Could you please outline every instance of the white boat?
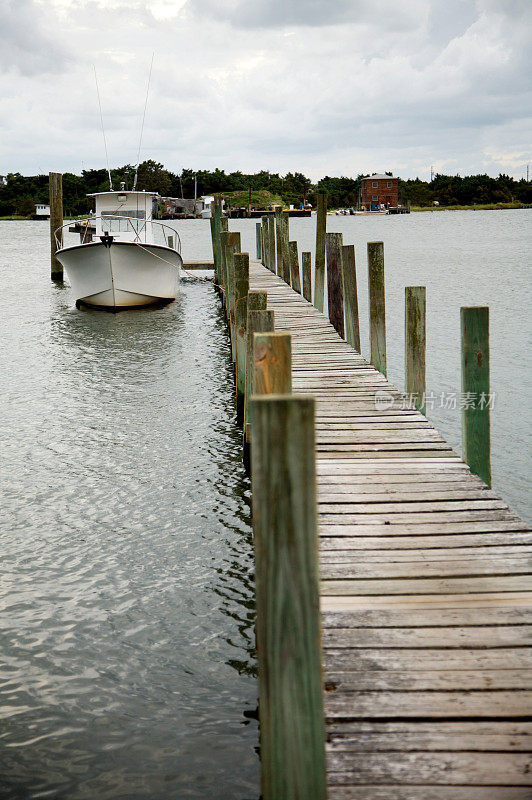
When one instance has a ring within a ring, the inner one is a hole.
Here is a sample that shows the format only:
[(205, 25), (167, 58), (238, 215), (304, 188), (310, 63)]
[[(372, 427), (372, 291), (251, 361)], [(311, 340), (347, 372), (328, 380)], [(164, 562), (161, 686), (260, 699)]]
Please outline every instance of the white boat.
[(77, 221), (76, 225), (85, 225), (78, 245), (62, 247), (62, 237), (57, 233), (73, 223), (66, 225), (56, 231), (57, 252), (56, 257), (63, 266), (70, 281), (77, 307), (82, 304), (110, 309), (136, 308), (156, 303), (173, 301), (176, 297), (183, 263), (180, 253), (180, 239), (175, 229), (152, 219), (155, 193), (123, 190), (104, 192), (88, 195), (95, 198), (95, 216), (88, 221)]

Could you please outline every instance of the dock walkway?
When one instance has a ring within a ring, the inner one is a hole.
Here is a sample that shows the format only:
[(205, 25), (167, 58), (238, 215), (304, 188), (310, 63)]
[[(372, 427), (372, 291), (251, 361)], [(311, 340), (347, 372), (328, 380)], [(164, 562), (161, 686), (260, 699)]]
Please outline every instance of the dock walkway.
[[(327, 318), (258, 261), (250, 262), (250, 289), (267, 291), (268, 308), (274, 310), (276, 331), (288, 331), (292, 337), (293, 392), (316, 397), (316, 442), (328, 787), (328, 800), (531, 800), (532, 776), (529, 739), (532, 729), (530, 637), (532, 586), (530, 579), (532, 532), (464, 463), (422, 414), (401, 407), (401, 393), (336, 333)], [(393, 407), (380, 407), (375, 396), (380, 389), (396, 400)]]

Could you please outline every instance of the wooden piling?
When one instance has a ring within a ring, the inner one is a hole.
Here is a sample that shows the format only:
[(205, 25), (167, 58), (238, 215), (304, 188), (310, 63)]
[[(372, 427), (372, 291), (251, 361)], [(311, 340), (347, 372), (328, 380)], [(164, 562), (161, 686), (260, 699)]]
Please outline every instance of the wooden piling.
[(264, 266), (267, 266), (267, 230), (267, 215), (263, 215), (261, 219), (262, 245), (262, 257), (261, 261)]
[(355, 253), (354, 245), (344, 245), (341, 250), (342, 258), (342, 265), (345, 311), (345, 326), (346, 340), (357, 352), (361, 352), (357, 287)]
[(250, 424), (250, 400), (253, 393), (254, 379), (253, 344), (253, 337), (254, 333), (274, 331), (274, 312), (270, 310), (250, 310), (249, 305), (249, 295), (248, 298), (247, 338), (246, 349), (246, 378), (244, 408), (244, 441), (249, 443), (248, 427)]
[(326, 226), (327, 204), (327, 193), (323, 190), (318, 190), (317, 195), (316, 239), (315, 268), (314, 305), (319, 311), (323, 312), (324, 308), (325, 263), (325, 242)]
[(290, 241), (289, 245), (290, 271), (291, 283), (292, 288), (301, 295), (301, 284), (299, 267), (298, 246), (297, 241)]
[(386, 376), (386, 339), (385, 316), (385, 291), (384, 268), (384, 247), (383, 242), (368, 242), (367, 246), (368, 260), (369, 315), (370, 353), (370, 361), (377, 370)]
[(491, 488), (490, 439), (490, 387), (489, 364), (489, 307), (461, 307), (461, 314), (462, 410), (462, 455), (472, 472), (479, 476)]
[(302, 266), (303, 288), (303, 296), (308, 302), (312, 302), (312, 282), (311, 275), (312, 269), (311, 252), (302, 252)]
[(222, 230), (222, 215), (221, 198), (219, 194), (214, 195), (214, 202), (211, 220), (212, 224), (211, 226), (213, 243), (213, 257), (215, 273), (215, 283), (220, 286), (221, 253), (220, 234)]
[(236, 304), (235, 325), (236, 357), (236, 367), (237, 419), (240, 424), (243, 424), (244, 414), (244, 406), (246, 379), (247, 322), (247, 318), (248, 310), (252, 311), (257, 310), (265, 310), (267, 303), (267, 296), (265, 292), (251, 291), (245, 296), (238, 299)]
[(259, 262), (262, 258), (262, 250), (261, 223), (257, 222), (256, 225), (256, 257)]
[(292, 394), (291, 340), (291, 335), (287, 333), (255, 333), (253, 344), (254, 377), (253, 390), (253, 395)]
[(63, 204), (62, 173), (49, 172), (50, 226), (51, 264), (51, 279), (55, 281), (63, 281), (63, 266), (57, 259), (55, 255), (56, 251), (63, 247), (63, 234), (62, 227), (64, 222), (63, 217)]
[(286, 283), (290, 286), (291, 278), (290, 256), (289, 243), (289, 215), (283, 212), (281, 220), (281, 237), (282, 259), (282, 271), (281, 276)]
[[(219, 236), (219, 285), (222, 292), (222, 299), (225, 307), (226, 275), (226, 250), (227, 238), (229, 231), (221, 226)], [(221, 222), (223, 222), (222, 218)]]
[(231, 312), (234, 305), (235, 284), (234, 286), (235, 277), (234, 254), (240, 252), (241, 246), (240, 241), (241, 237), (239, 232), (227, 232), (225, 251), (225, 264), (226, 268), (225, 299), (226, 311), (228, 320), (232, 323), (232, 319)]
[(282, 207), (281, 205), (274, 206), (275, 218), (276, 249), (276, 274), (282, 277), (284, 274), (283, 263), (282, 240), (282, 220), (283, 216)]
[(422, 286), (405, 287), (405, 392), (408, 398), (412, 398), (414, 405), (421, 413), (426, 414), (426, 405), (425, 401), (426, 385), (426, 287)]
[(300, 397), (270, 396), (252, 399), (253, 419), (252, 478), (256, 600), (256, 630), (259, 672), (261, 783), (263, 800), (326, 800), (326, 777), (318, 588), (318, 550), (316, 510), (314, 399)]
[(344, 337), (344, 303), (342, 269), (342, 234), (338, 233), (326, 233), (327, 274), (328, 298), (328, 309), (330, 322), (341, 336)]
[(232, 304), (230, 311), (230, 323), (232, 331), (232, 352), (233, 360), (236, 364), (236, 309), (238, 301), (243, 298), (246, 298), (249, 290), (249, 253), (235, 253), (233, 257), (234, 265), (234, 280), (233, 285), (234, 289), (231, 300)]
[(275, 231), (275, 221), (273, 216), (268, 216), (268, 226), (269, 248), (269, 266), (270, 270), (274, 273), (276, 272), (276, 257), (275, 250), (276, 252)]

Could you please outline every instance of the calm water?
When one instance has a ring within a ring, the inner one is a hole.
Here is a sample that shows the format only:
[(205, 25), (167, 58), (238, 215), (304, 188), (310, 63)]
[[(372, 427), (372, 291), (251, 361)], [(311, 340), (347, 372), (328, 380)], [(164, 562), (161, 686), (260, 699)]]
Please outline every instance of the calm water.
[(235, 422), (229, 344), (211, 283), (184, 284), (178, 301), (162, 310), (121, 313), (75, 311), (68, 288), (58, 290), (48, 282), (46, 223), (0, 223), (0, 270), (2, 290), (1, 425), (3, 510), (0, 539), (0, 798), (89, 798), (90, 799), (257, 798), (259, 793), (252, 616), (253, 598), (248, 482), (241, 465), (240, 436)]
[[(3, 296), (0, 341), (3, 517), (1, 522), (0, 601), (0, 798), (199, 799), (256, 800), (259, 793), (252, 619), (253, 599), (248, 483), (240, 462), (240, 435), (236, 425), (228, 340), (211, 284), (184, 282), (178, 301), (164, 309), (113, 314), (75, 310), (68, 288), (49, 284), (48, 224), (0, 222), (0, 277)], [(365, 242), (384, 239), (386, 261), (389, 377), (403, 388), (403, 286), (426, 284), (428, 297), (428, 386), (437, 398), (429, 417), (459, 450), (460, 410), (440, 407), (439, 395), (460, 392), (459, 306), (488, 303), (491, 316), (492, 388), (496, 396), (492, 418), (494, 487), (521, 513), (532, 518), (528, 482), (530, 388), (529, 351), (529, 211), (414, 214), (408, 217), (328, 217), (328, 227), (356, 245), (363, 351), (368, 354)], [(185, 259), (211, 257), (208, 221), (179, 223)], [(291, 236), (312, 251), (315, 220), (291, 220)], [(234, 220), (230, 228), (242, 231), (243, 246), (254, 254), (255, 222)]]

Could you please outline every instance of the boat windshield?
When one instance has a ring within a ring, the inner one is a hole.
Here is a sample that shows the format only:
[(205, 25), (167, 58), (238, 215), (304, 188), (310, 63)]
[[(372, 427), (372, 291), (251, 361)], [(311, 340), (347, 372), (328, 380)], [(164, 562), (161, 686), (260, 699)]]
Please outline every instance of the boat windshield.
[(145, 225), (145, 210), (131, 209), (122, 209), (114, 211), (102, 212), (102, 231), (111, 233), (124, 232), (130, 232), (134, 231), (138, 233), (144, 229)]

